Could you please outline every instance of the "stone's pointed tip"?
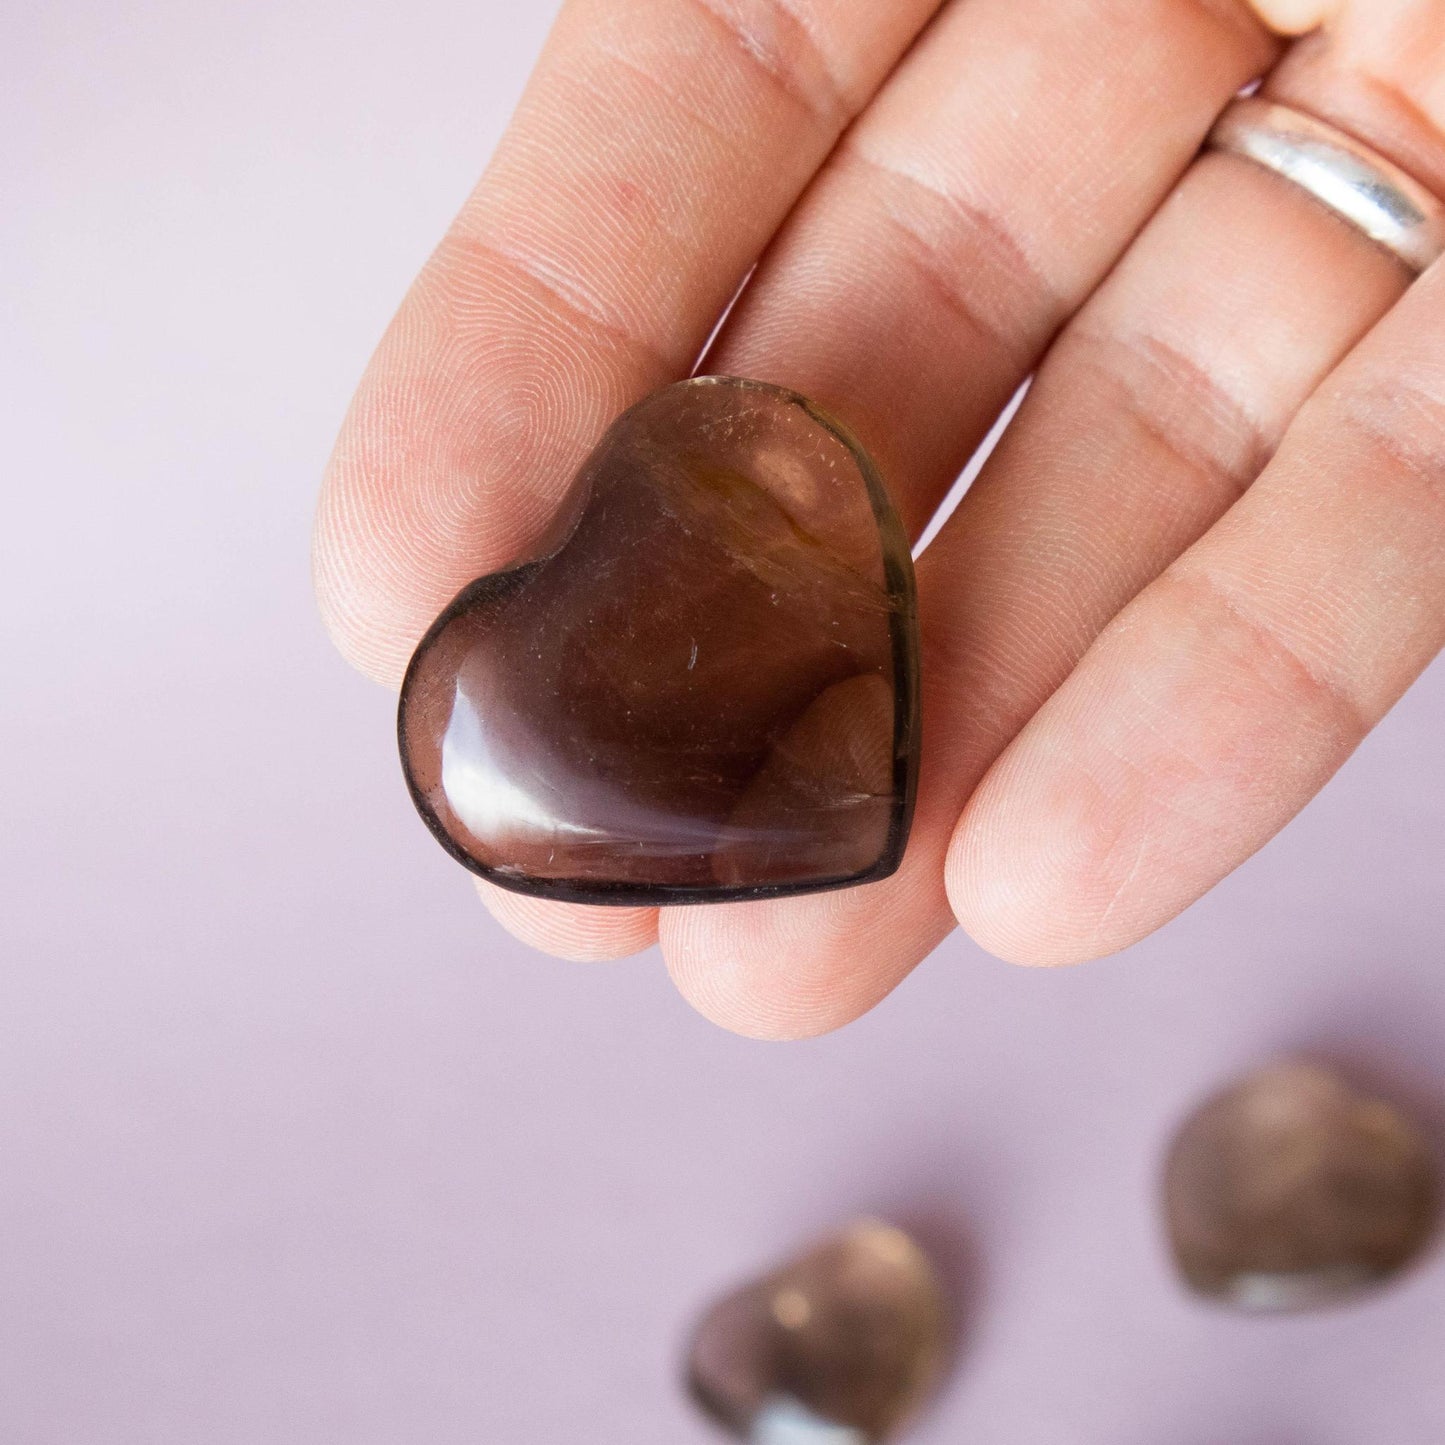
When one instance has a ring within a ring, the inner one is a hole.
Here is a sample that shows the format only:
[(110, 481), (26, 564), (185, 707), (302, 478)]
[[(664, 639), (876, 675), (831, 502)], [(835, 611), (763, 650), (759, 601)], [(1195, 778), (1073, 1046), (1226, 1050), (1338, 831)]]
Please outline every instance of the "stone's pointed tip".
[(463, 865), (513, 891), (582, 903), (650, 904), (772, 897), (874, 881), (897, 868), (910, 823), (918, 760), (918, 644), (911, 555), (873, 465), (851, 436), (793, 392), (734, 378), (703, 378), (663, 388), (622, 415), (582, 467), (545, 554), (471, 584), (443, 613), (417, 648), (403, 686), (398, 726), (404, 769), (415, 804), (438, 839)]
[(1299, 1310), (1343, 1300), (1393, 1276), (1421, 1254), (1435, 1229), (1439, 1200), (1436, 1166), (1421, 1132), (1392, 1105), (1361, 1093), (1334, 1072), (1307, 1062), (1283, 1062), (1258, 1071), (1211, 1098), (1182, 1125), (1169, 1152), (1164, 1183), (1167, 1223), (1176, 1261), (1184, 1280), (1199, 1293), (1251, 1311)]
[(889, 1438), (926, 1397), (941, 1376), (948, 1348), (947, 1311), (941, 1286), (925, 1254), (903, 1230), (867, 1218), (830, 1237), (761, 1278), (720, 1299), (706, 1311), (693, 1336), (686, 1372), (693, 1397), (714, 1420), (744, 1439), (879, 1442)]

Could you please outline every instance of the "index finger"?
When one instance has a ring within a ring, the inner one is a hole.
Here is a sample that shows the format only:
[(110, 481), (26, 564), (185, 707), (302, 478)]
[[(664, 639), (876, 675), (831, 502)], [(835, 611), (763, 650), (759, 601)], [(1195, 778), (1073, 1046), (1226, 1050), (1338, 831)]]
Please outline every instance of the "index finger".
[(314, 561), (321, 610), (340, 649), (364, 673), (395, 686), (416, 641), (440, 608), (470, 579), (514, 560), (543, 529), (580, 460), (614, 416), (653, 387), (687, 372), (726, 303), (832, 145), (939, 4), (935, 0), (567, 0), (510, 128), (486, 173), (401, 306), (362, 381), (328, 468), (317, 520)]

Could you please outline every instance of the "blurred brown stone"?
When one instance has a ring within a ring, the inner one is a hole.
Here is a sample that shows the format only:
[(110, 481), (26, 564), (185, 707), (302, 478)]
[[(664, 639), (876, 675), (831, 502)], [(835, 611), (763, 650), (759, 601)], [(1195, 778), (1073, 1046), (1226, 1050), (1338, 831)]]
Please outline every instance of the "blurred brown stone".
[(695, 1330), (687, 1366), (690, 1390), (708, 1414), (734, 1434), (755, 1441), (881, 1441), (890, 1437), (937, 1383), (947, 1352), (947, 1314), (939, 1283), (925, 1255), (905, 1233), (878, 1221), (862, 1221), (711, 1306)]
[(554, 539), (538, 558), (470, 584), (439, 617), (416, 651), (403, 686), (398, 729), (404, 767), (416, 806), (445, 848), (472, 870), (517, 891), (581, 902), (664, 903), (782, 895), (874, 880), (897, 868), (910, 820), (918, 751), (916, 619), (910, 549), (870, 461), (848, 434), (793, 392), (736, 379), (705, 378), (664, 388), (621, 417), (582, 468)]
[(1165, 1194), (1168, 1227), (1179, 1268), (1193, 1289), (1250, 1310), (1302, 1309), (1344, 1298), (1397, 1272), (1420, 1254), (1433, 1231), (1438, 1205), (1437, 1173), (1429, 1149), (1416, 1127), (1389, 1103), (1359, 1093), (1334, 1073), (1309, 1064), (1284, 1062), (1250, 1076), (1210, 1100), (1180, 1128), (1166, 1165)]

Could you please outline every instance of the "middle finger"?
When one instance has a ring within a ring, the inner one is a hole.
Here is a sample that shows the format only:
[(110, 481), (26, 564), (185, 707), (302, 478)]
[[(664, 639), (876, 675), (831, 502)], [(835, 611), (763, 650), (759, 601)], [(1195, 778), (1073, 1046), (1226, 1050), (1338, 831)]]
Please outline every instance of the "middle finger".
[[(1267, 65), (1274, 45), (1242, 0), (969, 0), (946, 9), (843, 142), (805, 196), (737, 307), (706, 369), (750, 375), (798, 389), (846, 420), (878, 458), (910, 531), (920, 531), (965, 460), (1065, 319), (1090, 293), (1185, 168), (1218, 111), (1238, 88)], [(807, 1033), (841, 1022), (875, 1001), (948, 928), (940, 843), (929, 866), (915, 846), (898, 876), (873, 887), (805, 898), (662, 912), (658, 929), (679, 987), (708, 1015), (748, 1033)], [(925, 780), (917, 827), (925, 837), (947, 827), (930, 817), (940, 793)], [(879, 937), (907, 941), (880, 953), (866, 942)]]

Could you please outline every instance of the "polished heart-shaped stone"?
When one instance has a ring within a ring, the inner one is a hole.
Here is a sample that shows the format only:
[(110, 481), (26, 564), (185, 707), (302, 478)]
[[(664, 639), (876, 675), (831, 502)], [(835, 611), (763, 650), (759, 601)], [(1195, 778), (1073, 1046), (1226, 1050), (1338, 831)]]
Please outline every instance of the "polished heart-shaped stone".
[(951, 1346), (947, 1303), (936, 1271), (915, 1241), (894, 1226), (872, 1219), (860, 1221), (711, 1304), (697, 1324), (688, 1349), (686, 1377), (690, 1393), (708, 1415), (730, 1432), (757, 1445), (875, 1445), (892, 1439), (938, 1384)]
[(1418, 1257), (1436, 1230), (1440, 1200), (1436, 1166), (1427, 1138), (1412, 1120), (1387, 1101), (1361, 1092), (1334, 1071), (1293, 1060), (1272, 1065), (1233, 1084), (1200, 1107), (1181, 1127), (1170, 1150), (1165, 1173), (1165, 1205), (1170, 1238), (1181, 1274), (1197, 1292), (1251, 1311), (1306, 1309), (1347, 1299), (1395, 1275)]
[(583, 903), (656, 904), (763, 898), (879, 880), (897, 868), (910, 824), (918, 761), (918, 645), (913, 570), (907, 541), (872, 462), (851, 435), (798, 394), (752, 381), (708, 376), (660, 389), (620, 417), (581, 468), (550, 542), (537, 557), (469, 584), (431, 626), (412, 659), (401, 691), (399, 738), (406, 779), (419, 811), (443, 846), (471, 870), (517, 892)]

